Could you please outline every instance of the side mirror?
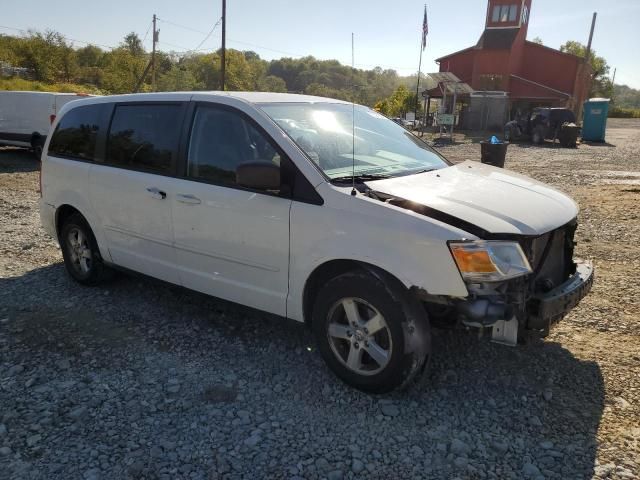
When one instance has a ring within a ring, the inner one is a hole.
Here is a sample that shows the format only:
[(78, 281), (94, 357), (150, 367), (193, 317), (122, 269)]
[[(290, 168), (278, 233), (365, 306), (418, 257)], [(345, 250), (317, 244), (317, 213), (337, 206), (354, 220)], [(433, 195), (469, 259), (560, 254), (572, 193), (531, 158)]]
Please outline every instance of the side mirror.
[(250, 161), (239, 164), (236, 170), (236, 183), (241, 186), (259, 190), (280, 190), (281, 184), (280, 167), (271, 162), (265, 161)]

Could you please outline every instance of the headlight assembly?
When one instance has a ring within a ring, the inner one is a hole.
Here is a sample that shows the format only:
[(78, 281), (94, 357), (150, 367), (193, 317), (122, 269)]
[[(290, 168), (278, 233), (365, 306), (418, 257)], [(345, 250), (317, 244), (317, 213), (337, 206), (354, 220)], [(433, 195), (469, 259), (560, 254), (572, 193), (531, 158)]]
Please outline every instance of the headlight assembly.
[(532, 269), (518, 242), (506, 241), (453, 241), (449, 242), (449, 247), (463, 279), (470, 281), (503, 281), (531, 273)]

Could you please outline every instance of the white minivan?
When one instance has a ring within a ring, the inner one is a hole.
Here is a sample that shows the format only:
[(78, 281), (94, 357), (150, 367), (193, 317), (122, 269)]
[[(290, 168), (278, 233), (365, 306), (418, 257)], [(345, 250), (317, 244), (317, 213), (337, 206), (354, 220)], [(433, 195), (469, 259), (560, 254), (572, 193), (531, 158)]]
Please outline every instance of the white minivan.
[(51, 125), (62, 106), (72, 101), (89, 96), (85, 94), (29, 91), (0, 91), (0, 145), (17, 146), (31, 148), (39, 158)]
[(524, 176), (471, 161), (453, 165), (413, 134), (371, 109), (333, 99), (280, 93), (188, 92), (95, 97), (64, 106), (46, 143), (41, 166), (41, 221), (47, 231), (59, 241), (68, 273), (81, 284), (95, 285), (115, 268), (137, 272), (310, 325), (325, 363), (344, 381), (367, 392), (383, 392), (408, 385), (425, 367), (431, 355), (430, 325), (458, 324), (490, 330), (494, 341), (515, 345), (525, 332), (545, 333), (589, 292), (593, 281), (592, 264), (572, 259), (578, 206), (565, 194)]

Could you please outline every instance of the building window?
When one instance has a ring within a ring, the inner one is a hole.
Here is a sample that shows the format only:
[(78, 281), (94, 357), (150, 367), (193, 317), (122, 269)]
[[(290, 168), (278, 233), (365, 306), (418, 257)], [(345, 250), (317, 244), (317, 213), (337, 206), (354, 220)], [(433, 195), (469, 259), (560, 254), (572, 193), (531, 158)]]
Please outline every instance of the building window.
[(493, 7), (492, 18), (492, 23), (515, 22), (517, 17), (517, 12), (518, 8), (516, 4), (510, 5), (497, 5)]

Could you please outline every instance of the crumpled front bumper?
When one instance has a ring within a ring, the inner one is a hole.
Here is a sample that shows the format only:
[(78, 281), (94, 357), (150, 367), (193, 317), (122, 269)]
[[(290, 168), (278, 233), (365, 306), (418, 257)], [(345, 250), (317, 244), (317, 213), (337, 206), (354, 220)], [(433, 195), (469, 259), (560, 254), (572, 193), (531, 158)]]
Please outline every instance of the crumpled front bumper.
[(533, 330), (548, 330), (551, 325), (560, 320), (584, 298), (588, 294), (592, 287), (594, 279), (594, 269), (591, 261), (579, 261), (576, 266), (576, 272), (565, 282), (547, 293), (537, 295), (531, 298), (527, 305), (527, 328)]

